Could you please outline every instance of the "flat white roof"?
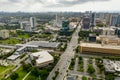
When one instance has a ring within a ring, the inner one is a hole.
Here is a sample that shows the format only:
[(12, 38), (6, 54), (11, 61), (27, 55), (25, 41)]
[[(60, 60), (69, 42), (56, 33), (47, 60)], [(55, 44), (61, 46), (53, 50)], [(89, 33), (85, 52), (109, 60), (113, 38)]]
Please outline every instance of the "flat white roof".
[(20, 55), (12, 55), (6, 59), (10, 60), (14, 60), (17, 59)]
[(38, 64), (46, 62), (53, 60), (54, 60), (53, 56), (51, 55), (46, 51), (39, 51), (41, 52), (32, 53), (31, 56), (35, 57), (39, 57), (38, 58), (36, 61), (37, 65)]
[(57, 46), (61, 43), (57, 42), (54, 42), (44, 41), (31, 41), (25, 44), (16, 44), (16, 46), (21, 46), (34, 47), (41, 47), (54, 48), (59, 47)]
[(32, 41), (25, 44), (28, 45), (35, 45), (41, 47), (49, 47), (54, 48), (59, 47), (57, 46), (61, 43), (57, 42), (53, 42), (45, 41)]

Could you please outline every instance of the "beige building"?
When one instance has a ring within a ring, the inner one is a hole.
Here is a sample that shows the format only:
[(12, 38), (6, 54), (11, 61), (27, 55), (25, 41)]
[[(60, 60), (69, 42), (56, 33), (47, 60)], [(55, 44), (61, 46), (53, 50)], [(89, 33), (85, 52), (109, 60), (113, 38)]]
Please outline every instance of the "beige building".
[(120, 44), (120, 38), (119, 38), (115, 36), (111, 36), (101, 35), (96, 38), (98, 39), (96, 40), (101, 41), (102, 45), (108, 45), (119, 46)]
[(0, 37), (4, 39), (9, 38), (10, 34), (9, 36), (9, 31), (7, 30), (0, 30)]
[(94, 52), (92, 53), (96, 52), (94, 53), (100, 53), (113, 54), (120, 54), (120, 46), (116, 46), (104, 45), (104, 46), (100, 44), (92, 43), (81, 43), (80, 46), (80, 50), (81, 54), (83, 52)]

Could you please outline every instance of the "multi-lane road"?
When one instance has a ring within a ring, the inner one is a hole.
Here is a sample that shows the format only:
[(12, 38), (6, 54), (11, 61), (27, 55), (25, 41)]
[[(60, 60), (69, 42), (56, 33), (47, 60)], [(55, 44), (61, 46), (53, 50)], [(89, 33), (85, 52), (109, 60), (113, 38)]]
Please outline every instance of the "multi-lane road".
[(67, 48), (63, 54), (61, 55), (60, 59), (56, 65), (50, 73), (47, 79), (48, 80), (54, 80), (52, 79), (55, 75), (55, 71), (59, 70), (59, 74), (57, 75), (56, 80), (64, 80), (65, 76), (67, 75), (67, 71), (69, 66), (71, 62), (71, 59), (74, 58), (75, 53), (74, 49), (77, 47), (78, 43), (78, 36), (79, 38), (78, 33), (80, 30), (81, 26), (79, 25), (73, 34), (71, 40), (68, 44)]

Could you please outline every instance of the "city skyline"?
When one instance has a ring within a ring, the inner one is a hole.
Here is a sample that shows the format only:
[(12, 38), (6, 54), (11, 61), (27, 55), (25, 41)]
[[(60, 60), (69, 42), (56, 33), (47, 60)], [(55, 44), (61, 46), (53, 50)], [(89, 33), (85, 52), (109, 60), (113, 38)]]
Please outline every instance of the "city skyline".
[(101, 12), (119, 12), (120, 8), (119, 5), (120, 1), (118, 0), (45, 0), (47, 1), (41, 0), (29, 0), (31, 1), (23, 0), (0, 0), (0, 11), (9, 12), (19, 12), (17, 11), (26, 12), (62, 12), (60, 11), (65, 12), (63, 11), (71, 12), (69, 11), (78, 12), (90, 11)]

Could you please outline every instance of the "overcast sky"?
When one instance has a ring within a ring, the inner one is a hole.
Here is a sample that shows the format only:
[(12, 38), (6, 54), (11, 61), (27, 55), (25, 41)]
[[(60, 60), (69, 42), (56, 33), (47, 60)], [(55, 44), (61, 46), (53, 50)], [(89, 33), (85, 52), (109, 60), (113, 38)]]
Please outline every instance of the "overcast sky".
[(120, 11), (120, 0), (0, 0), (0, 11), (13, 12), (19, 11), (26, 12), (41, 12), (56, 11), (73, 11), (77, 12), (82, 11), (82, 12), (87, 11), (97, 11), (95, 12), (104, 11)]

